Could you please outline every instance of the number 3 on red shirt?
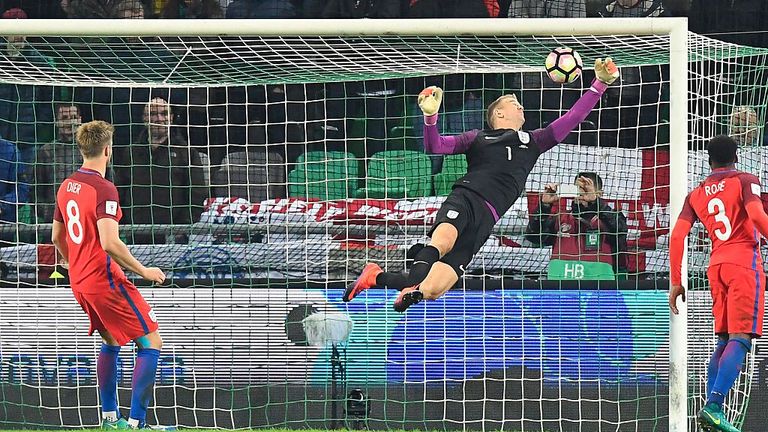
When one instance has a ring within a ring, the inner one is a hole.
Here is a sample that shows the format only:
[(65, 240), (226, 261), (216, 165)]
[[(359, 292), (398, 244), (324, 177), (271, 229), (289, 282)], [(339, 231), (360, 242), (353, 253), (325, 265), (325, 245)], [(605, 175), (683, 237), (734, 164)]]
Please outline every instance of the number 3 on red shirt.
[(724, 227), (724, 231), (719, 228), (714, 230), (715, 235), (719, 240), (724, 241), (728, 240), (732, 233), (732, 228), (731, 223), (725, 212), (725, 206), (723, 202), (720, 198), (713, 198), (709, 200), (707, 207), (709, 214), (714, 216), (715, 221), (722, 223)]

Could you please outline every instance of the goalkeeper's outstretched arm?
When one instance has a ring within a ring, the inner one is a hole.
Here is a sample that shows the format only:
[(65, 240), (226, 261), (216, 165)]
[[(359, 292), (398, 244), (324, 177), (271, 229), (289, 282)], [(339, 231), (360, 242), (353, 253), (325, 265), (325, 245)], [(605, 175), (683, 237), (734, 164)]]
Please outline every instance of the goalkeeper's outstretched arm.
[(442, 89), (436, 86), (432, 86), (425, 89), (419, 94), (418, 103), (424, 115), (424, 145), (426, 153), (439, 154), (457, 154), (466, 152), (477, 135), (478, 130), (473, 130), (454, 136), (441, 136), (438, 131), (437, 127), (438, 113), (442, 98)]
[(608, 57), (605, 61), (597, 59), (595, 63), (595, 70), (596, 76), (589, 88), (573, 106), (569, 111), (544, 128), (537, 129), (531, 132), (539, 146), (541, 153), (546, 152), (567, 137), (589, 114), (596, 105), (605, 91), (619, 76), (618, 66)]

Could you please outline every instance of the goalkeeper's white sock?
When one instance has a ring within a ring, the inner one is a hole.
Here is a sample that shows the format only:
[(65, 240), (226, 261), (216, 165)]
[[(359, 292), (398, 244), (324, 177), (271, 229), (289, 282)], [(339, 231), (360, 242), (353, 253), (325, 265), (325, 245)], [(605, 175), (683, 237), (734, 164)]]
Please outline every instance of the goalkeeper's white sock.
[(102, 419), (111, 422), (115, 422), (118, 420), (117, 413), (116, 411), (106, 411), (102, 412)]

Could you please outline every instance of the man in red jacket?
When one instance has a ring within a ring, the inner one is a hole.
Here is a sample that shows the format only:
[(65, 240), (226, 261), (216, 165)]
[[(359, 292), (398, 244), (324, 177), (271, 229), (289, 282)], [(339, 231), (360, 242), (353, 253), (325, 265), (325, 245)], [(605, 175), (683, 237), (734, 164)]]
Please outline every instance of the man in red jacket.
[(622, 212), (614, 210), (601, 200), (603, 184), (601, 177), (596, 172), (580, 172), (575, 179), (576, 193), (570, 209), (558, 208), (561, 196), (555, 183), (547, 184), (536, 209), (531, 213), (529, 223), (526, 230), (526, 238), (534, 244), (542, 246), (552, 246), (552, 252), (548, 275), (549, 279), (581, 279), (588, 280), (613, 279), (617, 273), (626, 271), (627, 229), (626, 218)]

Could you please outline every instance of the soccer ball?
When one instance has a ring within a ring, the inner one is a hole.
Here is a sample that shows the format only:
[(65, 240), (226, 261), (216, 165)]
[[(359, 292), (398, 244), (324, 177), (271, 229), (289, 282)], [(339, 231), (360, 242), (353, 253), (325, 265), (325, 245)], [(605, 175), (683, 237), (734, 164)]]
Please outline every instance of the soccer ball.
[(547, 57), (545, 62), (545, 66), (548, 76), (555, 82), (561, 84), (567, 84), (576, 80), (581, 74), (583, 66), (582, 61), (579, 55), (575, 50), (568, 48), (560, 47), (551, 51)]

